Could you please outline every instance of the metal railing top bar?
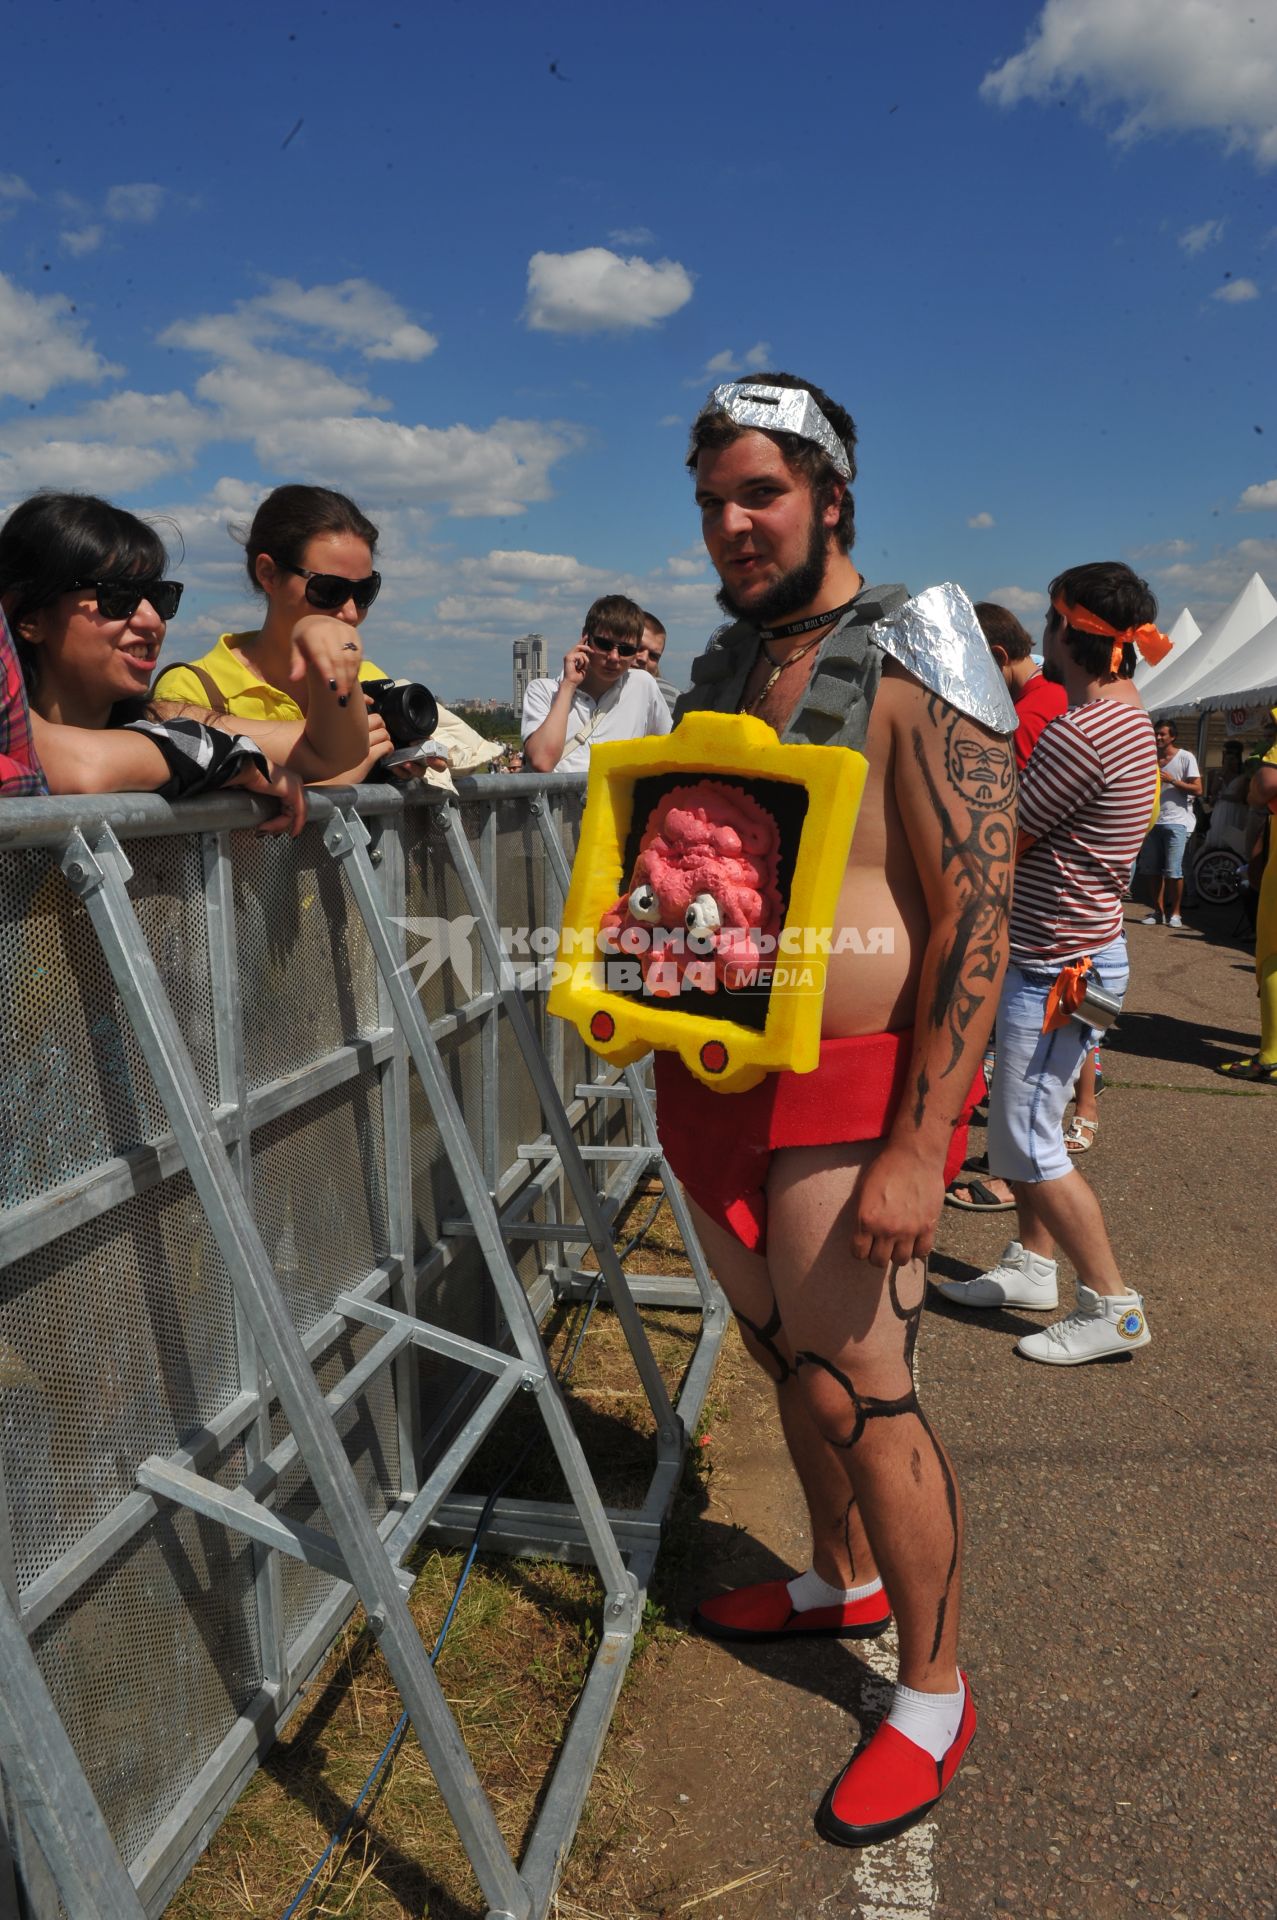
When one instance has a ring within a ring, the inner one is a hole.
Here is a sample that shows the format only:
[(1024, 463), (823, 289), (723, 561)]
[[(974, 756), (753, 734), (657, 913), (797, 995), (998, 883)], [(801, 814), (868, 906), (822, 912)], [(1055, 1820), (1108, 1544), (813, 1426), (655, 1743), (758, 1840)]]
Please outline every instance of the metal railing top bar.
[[(186, 800), (176, 806), (152, 793), (57, 795), (29, 798), (0, 798), (0, 851), (26, 847), (61, 847), (72, 829), (109, 827), (120, 839), (256, 828), (278, 815), (272, 802), (228, 791)], [(451, 802), (447, 792), (420, 782), (399, 786), (374, 781), (355, 788), (308, 789), (307, 824), (325, 824), (340, 805), (356, 804), (361, 817), (395, 815), (413, 807), (439, 808)], [(455, 782), (460, 800), (518, 799), (536, 795), (585, 794), (585, 775), (521, 773), (464, 775)]]

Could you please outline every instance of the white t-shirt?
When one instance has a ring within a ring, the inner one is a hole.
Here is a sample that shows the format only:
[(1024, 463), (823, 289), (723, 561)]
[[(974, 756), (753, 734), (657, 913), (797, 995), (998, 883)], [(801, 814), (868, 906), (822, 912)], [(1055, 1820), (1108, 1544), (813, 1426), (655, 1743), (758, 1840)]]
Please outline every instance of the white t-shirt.
[(1178, 780), (1193, 780), (1200, 777), (1198, 764), (1193, 754), (1185, 749), (1177, 749), (1162, 767), (1161, 802), (1157, 822), (1159, 826), (1186, 828), (1191, 834), (1196, 824), (1194, 797), (1167, 783), (1166, 775)]
[[(588, 770), (591, 744), (670, 733), (672, 726), (671, 716), (657, 681), (644, 670), (629, 670), (597, 701), (580, 687), (575, 690), (566, 732), (565, 751), (553, 771), (569, 773)], [(524, 742), (544, 722), (561, 681), (547, 677), (531, 680), (524, 694), (521, 729)]]

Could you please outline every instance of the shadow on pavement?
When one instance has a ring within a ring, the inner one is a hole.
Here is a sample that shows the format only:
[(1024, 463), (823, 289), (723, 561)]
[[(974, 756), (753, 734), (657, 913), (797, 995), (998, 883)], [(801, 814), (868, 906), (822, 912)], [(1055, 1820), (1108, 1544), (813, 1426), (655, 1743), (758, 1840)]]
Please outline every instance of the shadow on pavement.
[(1154, 1060), (1214, 1069), (1222, 1053), (1252, 1047), (1258, 1027), (1246, 1030), (1187, 1022), (1159, 1012), (1125, 1011), (1106, 1039), (1105, 1052), (1115, 1056), (1129, 1056), (1142, 1061)]

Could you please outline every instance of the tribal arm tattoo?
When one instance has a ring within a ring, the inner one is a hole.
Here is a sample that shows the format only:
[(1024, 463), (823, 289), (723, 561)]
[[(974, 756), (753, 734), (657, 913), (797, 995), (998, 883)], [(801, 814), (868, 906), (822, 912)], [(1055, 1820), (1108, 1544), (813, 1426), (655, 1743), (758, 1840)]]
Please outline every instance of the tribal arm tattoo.
[(915, 1022), (913, 1096), (906, 1109), (915, 1132), (923, 1130), (933, 1107), (939, 1132), (950, 1127), (962, 1108), (990, 1031), (1005, 963), (1015, 835), (1016, 768), (1010, 744), (919, 688), (898, 760), (897, 797), (913, 849), (931, 918)]

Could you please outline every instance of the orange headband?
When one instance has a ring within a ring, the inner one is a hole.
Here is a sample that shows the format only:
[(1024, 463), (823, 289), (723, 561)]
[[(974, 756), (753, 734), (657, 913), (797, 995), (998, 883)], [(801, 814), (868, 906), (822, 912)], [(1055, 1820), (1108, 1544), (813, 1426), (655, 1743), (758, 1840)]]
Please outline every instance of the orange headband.
[(1119, 632), (1104, 620), (1083, 608), (1067, 604), (1060, 595), (1051, 604), (1071, 628), (1094, 635), (1112, 638), (1115, 642), (1109, 670), (1116, 675), (1121, 667), (1121, 647), (1128, 643), (1134, 644), (1146, 662), (1155, 666), (1172, 650), (1173, 642), (1151, 622)]

